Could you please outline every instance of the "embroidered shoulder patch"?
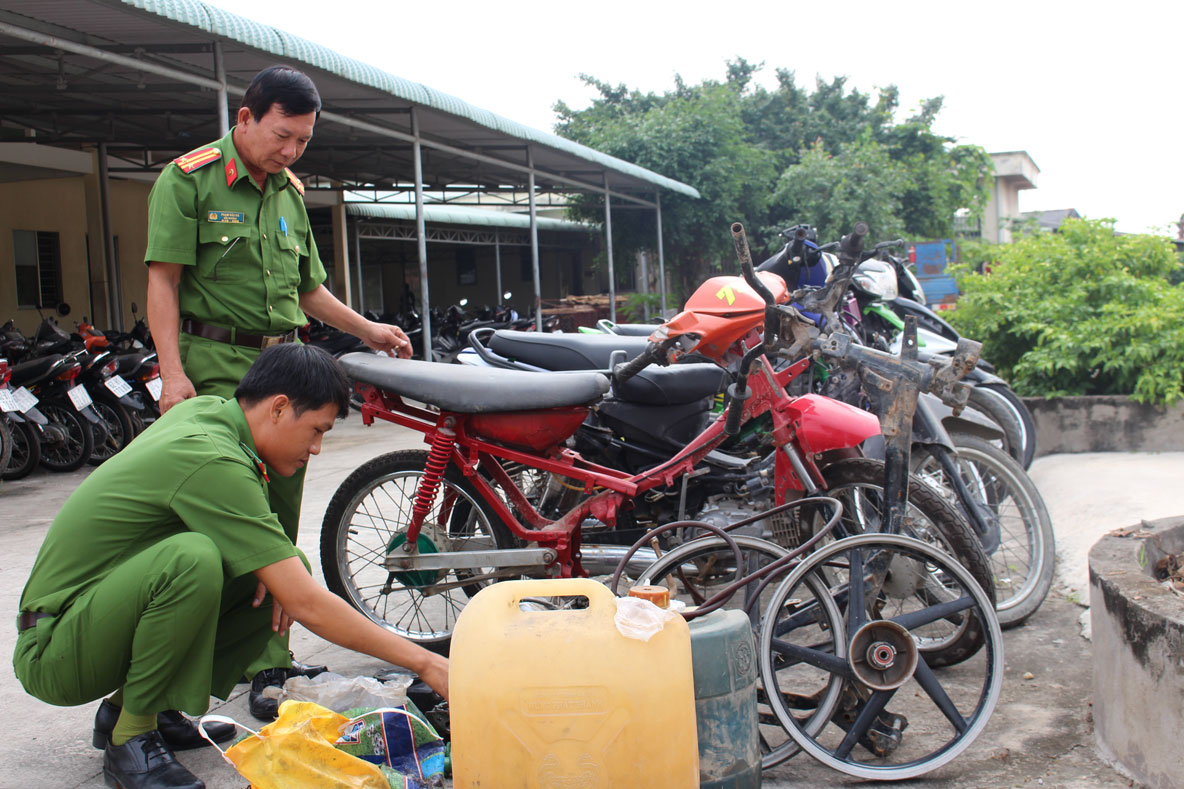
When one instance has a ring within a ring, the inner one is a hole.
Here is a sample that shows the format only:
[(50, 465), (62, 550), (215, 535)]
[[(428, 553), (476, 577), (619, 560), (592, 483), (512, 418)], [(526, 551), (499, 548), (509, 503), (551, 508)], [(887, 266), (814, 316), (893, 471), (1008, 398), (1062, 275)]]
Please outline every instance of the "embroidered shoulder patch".
[(191, 173), (197, 169), (220, 159), (222, 155), (220, 149), (211, 146), (188, 153), (172, 161), (185, 173)]
[(305, 194), (305, 187), (298, 177), (295, 176), (289, 168), (285, 168), (285, 172), (290, 182), (302, 196)]

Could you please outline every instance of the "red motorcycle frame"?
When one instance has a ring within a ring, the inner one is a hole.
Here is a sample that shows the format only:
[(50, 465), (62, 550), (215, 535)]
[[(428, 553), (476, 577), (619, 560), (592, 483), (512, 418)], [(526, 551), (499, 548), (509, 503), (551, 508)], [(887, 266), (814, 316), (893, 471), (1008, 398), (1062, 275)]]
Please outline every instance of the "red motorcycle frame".
[[(547, 575), (566, 577), (587, 575), (580, 562), (581, 525), (588, 516), (615, 527), (618, 513), (636, 497), (661, 486), (671, 487), (727, 438), (723, 414), (670, 460), (635, 476), (591, 463), (563, 445), (585, 419), (591, 406), (576, 404), (540, 410), (490, 413), (433, 412), (411, 404), (389, 386), (379, 385), (368, 372), (380, 363), (394, 372), (402, 365), (422, 363), (357, 355), (360, 359), (342, 358), (362, 397), (361, 415), (367, 426), (379, 419), (421, 431), (430, 447), (424, 476), (420, 479), (401, 551), (390, 549), (386, 563), (389, 570), (441, 569), (442, 554), (418, 554), (419, 536), (450, 463), (456, 466), (498, 517), (518, 539), (538, 544)], [(813, 492), (826, 487), (818, 460), (823, 452), (852, 448), (881, 430), (875, 415), (819, 395), (789, 396), (785, 386), (810, 365), (807, 358), (779, 371), (762, 355), (754, 365), (740, 423), (770, 413), (776, 456), (774, 485), (777, 504), (785, 503), (790, 491)], [(693, 338), (695, 350), (722, 364), (742, 354), (765, 317), (765, 302), (741, 277), (716, 277), (703, 284), (687, 304), (688, 309), (657, 329), (650, 341), (658, 342), (670, 337)], [(589, 496), (554, 521), (540, 514), (502, 465), (504, 460), (573, 480)], [(788, 294), (780, 276), (761, 273), (782, 302)], [(536, 386), (540, 373), (522, 373), (524, 387)], [(445, 500), (438, 520), (447, 523), (453, 502)], [(506, 402), (514, 402), (514, 392), (501, 392)]]

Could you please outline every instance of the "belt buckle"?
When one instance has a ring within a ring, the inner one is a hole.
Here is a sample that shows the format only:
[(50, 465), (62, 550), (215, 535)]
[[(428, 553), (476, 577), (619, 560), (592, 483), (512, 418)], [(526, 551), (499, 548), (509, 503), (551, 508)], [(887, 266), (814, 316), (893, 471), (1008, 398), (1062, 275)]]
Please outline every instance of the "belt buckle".
[(263, 349), (269, 348), (283, 343), (285, 339), (285, 335), (280, 335), (276, 336), (267, 336), (263, 337), (263, 341), (261, 347)]

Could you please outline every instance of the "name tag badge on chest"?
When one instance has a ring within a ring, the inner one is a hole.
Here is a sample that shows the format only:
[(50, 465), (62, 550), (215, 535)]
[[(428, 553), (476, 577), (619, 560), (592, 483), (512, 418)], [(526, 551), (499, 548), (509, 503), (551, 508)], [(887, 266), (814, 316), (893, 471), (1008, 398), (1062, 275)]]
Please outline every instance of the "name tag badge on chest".
[(227, 223), (240, 224), (245, 223), (245, 212), (211, 210), (207, 214), (207, 221), (211, 223)]

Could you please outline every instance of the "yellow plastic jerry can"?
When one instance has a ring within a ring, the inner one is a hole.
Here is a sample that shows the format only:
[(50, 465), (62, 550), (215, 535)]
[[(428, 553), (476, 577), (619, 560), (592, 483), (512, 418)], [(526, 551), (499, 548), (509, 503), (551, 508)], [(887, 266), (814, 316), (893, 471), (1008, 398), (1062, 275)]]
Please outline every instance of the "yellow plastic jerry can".
[[(452, 639), (449, 683), (454, 787), (554, 787), (689, 788), (697, 786), (699, 777), (693, 674), (689, 629), (682, 617), (676, 616), (646, 642), (621, 635), (614, 622), (616, 607), (612, 593), (602, 584), (586, 579), (506, 581), (485, 588), (462, 610)], [(586, 598), (588, 607), (539, 610), (524, 598)]]

